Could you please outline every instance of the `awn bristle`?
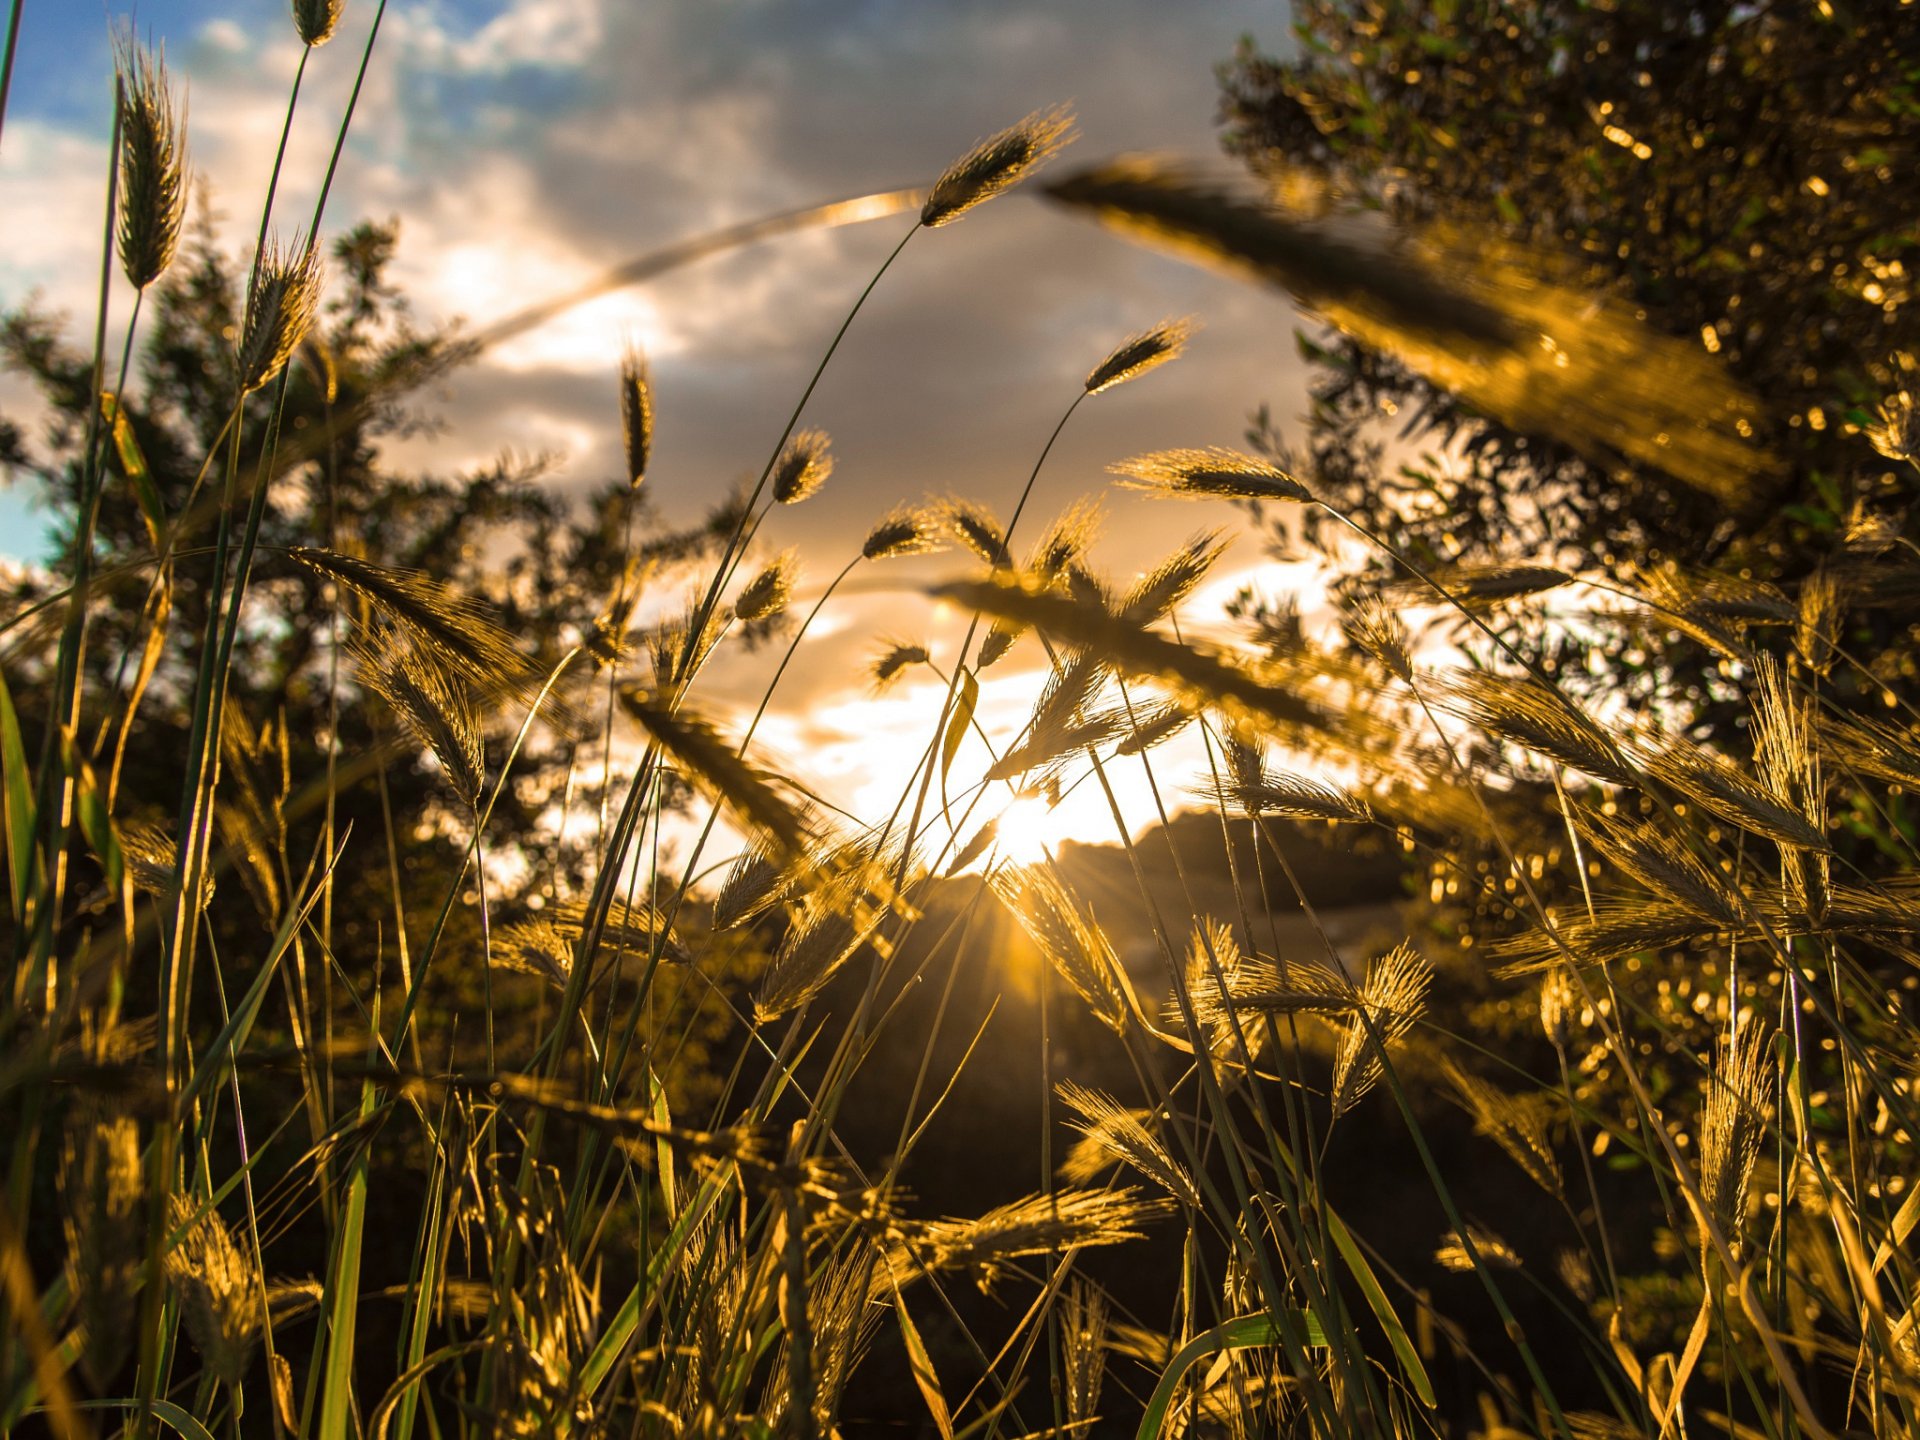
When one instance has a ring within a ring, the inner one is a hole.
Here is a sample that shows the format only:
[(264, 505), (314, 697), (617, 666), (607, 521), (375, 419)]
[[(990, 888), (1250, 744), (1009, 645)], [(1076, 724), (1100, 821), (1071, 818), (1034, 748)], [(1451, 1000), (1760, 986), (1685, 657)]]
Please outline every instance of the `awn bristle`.
[(639, 488), (646, 475), (652, 451), (654, 428), (654, 397), (650, 371), (642, 352), (630, 345), (623, 354), (620, 369), (620, 405), (625, 461), (630, 487)]
[(742, 623), (752, 623), (772, 618), (785, 610), (791, 598), (797, 561), (790, 550), (774, 560), (745, 585), (736, 599), (734, 609), (735, 618)]
[(1116, 1163), (1129, 1165), (1190, 1207), (1198, 1208), (1201, 1198), (1191, 1177), (1173, 1157), (1163, 1142), (1146, 1126), (1151, 1113), (1128, 1109), (1109, 1096), (1066, 1081), (1055, 1088), (1060, 1100), (1080, 1117), (1069, 1122), (1086, 1138), (1074, 1147), (1059, 1168), (1064, 1179), (1090, 1186)]
[(817, 493), (833, 473), (834, 461), (829, 451), (830, 439), (825, 430), (805, 429), (794, 434), (783, 448), (775, 463), (771, 484), (773, 498), (780, 504), (788, 505), (800, 503)]
[(1087, 376), (1084, 388), (1088, 395), (1098, 394), (1140, 376), (1180, 355), (1199, 325), (1189, 317), (1177, 320), (1165, 321), (1126, 339)]
[(1384, 1074), (1383, 1052), (1409, 1033), (1424, 1011), (1426, 993), (1432, 978), (1431, 965), (1404, 942), (1387, 956), (1370, 963), (1359, 989), (1359, 1002), (1365, 1016), (1355, 1015), (1345, 1028), (1335, 1058), (1332, 1087), (1332, 1112), (1335, 1120), (1350, 1111)]
[(291, 0), (292, 16), (298, 33), (305, 46), (316, 47), (325, 44), (332, 36), (344, 7), (345, 0)]
[(1212, 498), (1309, 503), (1315, 498), (1298, 480), (1266, 460), (1221, 447), (1162, 450), (1134, 457), (1109, 465), (1109, 472), (1127, 477), (1129, 486), (1165, 496), (1184, 498)]
[(1128, 1007), (1119, 961), (1108, 937), (1081, 908), (1051, 866), (1029, 866), (998, 870), (989, 881), (995, 893), (1023, 927), (1050, 964), (1087, 1003), (1098, 1018), (1119, 1034), (1128, 1028)]
[(250, 1257), (236, 1245), (226, 1224), (210, 1207), (192, 1224), (187, 1223), (197, 1207), (183, 1196), (173, 1197), (171, 1221), (175, 1229), (187, 1224), (185, 1235), (165, 1253), (164, 1271), (178, 1294), (185, 1325), (212, 1375), (231, 1389), (237, 1389), (246, 1373), (262, 1322), (264, 1293), (261, 1278)]
[(242, 390), (252, 393), (277, 375), (306, 336), (317, 312), (322, 276), (321, 258), (316, 248), (297, 238), (287, 250), (271, 237), (255, 261), (237, 360)]
[(921, 225), (936, 228), (952, 222), (967, 211), (1017, 184), (1067, 144), (1072, 137), (1073, 117), (1069, 107), (1061, 106), (1032, 113), (1017, 124), (986, 139), (948, 167), (931, 188), (921, 212)]
[(904, 507), (891, 512), (874, 525), (863, 542), (862, 557), (870, 561), (930, 552), (938, 548), (938, 523), (918, 507)]
[(476, 810), (484, 788), (485, 758), (481, 728), (466, 685), (433, 650), (413, 645), (377, 647), (360, 640), (353, 645), (362, 682), (383, 699), (420, 744), (431, 751), (468, 810)]
[(118, 228), (119, 253), (128, 282), (143, 290), (165, 271), (175, 255), (184, 220), (187, 193), (184, 146), (185, 106), (175, 103), (163, 54), (138, 46), (124, 35), (116, 44), (116, 63), (122, 85), (121, 205)]

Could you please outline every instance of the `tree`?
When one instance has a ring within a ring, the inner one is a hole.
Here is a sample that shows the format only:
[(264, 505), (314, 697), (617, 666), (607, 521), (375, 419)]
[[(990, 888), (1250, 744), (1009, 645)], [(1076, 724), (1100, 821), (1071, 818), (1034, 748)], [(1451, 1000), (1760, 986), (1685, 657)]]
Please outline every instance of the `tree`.
[[(1643, 465), (1597, 463), (1547, 439), (1507, 429), (1358, 342), (1336, 336), (1301, 340), (1314, 369), (1311, 418), (1288, 453), (1335, 502), (1429, 565), (1541, 560), (1579, 570), (1700, 566), (1790, 587), (1824, 565), (1843, 574), (1859, 568), (1858, 547), (1912, 531), (1913, 476), (1867, 443), (1879, 403), (1908, 384), (1920, 338), (1911, 280), (1920, 252), (1909, 181), (1920, 155), (1920, 32), (1910, 11), (1899, 5), (1549, 0), (1305, 0), (1296, 6), (1299, 58), (1276, 60), (1247, 43), (1221, 71), (1225, 144), (1272, 183), (1315, 193), (1321, 205), (1370, 208), (1403, 227), (1466, 226), (1562, 259), (1588, 289), (1626, 299), (1655, 330), (1701, 344), (1757, 397), (1778, 470), (1742, 502), (1728, 507)], [(1699, 677), (1718, 660), (1686, 634), (1653, 638), (1664, 659), (1647, 672), (1707, 700)], [(1398, 416), (1401, 436), (1450, 453), (1406, 462), (1381, 444), (1380, 422)], [(1601, 645), (1618, 677), (1639, 637)], [(1880, 679), (1912, 678), (1890, 665)]]

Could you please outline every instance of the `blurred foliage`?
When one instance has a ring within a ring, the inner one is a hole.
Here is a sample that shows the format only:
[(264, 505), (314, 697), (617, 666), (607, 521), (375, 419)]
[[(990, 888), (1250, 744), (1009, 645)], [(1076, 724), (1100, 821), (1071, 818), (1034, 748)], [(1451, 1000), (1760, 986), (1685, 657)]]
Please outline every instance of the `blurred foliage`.
[[(1538, 435), (1515, 434), (1352, 339), (1302, 336), (1312, 375), (1312, 409), (1303, 432), (1282, 437), (1262, 416), (1259, 438), (1310, 474), (1317, 492), (1429, 565), (1532, 558), (1580, 571), (1703, 566), (1789, 583), (1844, 557), (1846, 537), (1874, 523), (1911, 534), (1914, 482), (1862, 435), (1882, 399), (1906, 385), (1920, 341), (1912, 283), (1920, 252), (1911, 179), (1920, 160), (1920, 19), (1909, 5), (1552, 0), (1303, 0), (1295, 6), (1298, 59), (1276, 60), (1247, 42), (1222, 71), (1224, 140), (1290, 203), (1326, 217), (1364, 211), (1425, 233), (1461, 225), (1557, 258), (1590, 292), (1626, 300), (1657, 330), (1702, 344), (1760, 399), (1783, 469), (1731, 509), (1641, 466), (1594, 464)], [(1639, 670), (1642, 697), (1677, 680), (1695, 699), (1712, 700), (1701, 679), (1715, 658), (1680, 634), (1600, 641), (1614, 683)]]

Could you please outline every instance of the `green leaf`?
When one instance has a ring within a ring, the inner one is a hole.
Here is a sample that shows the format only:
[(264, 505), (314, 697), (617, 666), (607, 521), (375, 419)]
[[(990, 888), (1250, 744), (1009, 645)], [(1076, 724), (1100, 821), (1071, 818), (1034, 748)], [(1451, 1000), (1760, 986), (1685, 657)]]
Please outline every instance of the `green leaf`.
[(75, 817), (80, 831), (105, 871), (110, 888), (118, 893), (126, 882), (124, 862), (103, 795), (91, 767), (79, 752), (70, 734), (62, 734), (61, 753), (66, 774), (75, 786)]
[(100, 400), (103, 417), (110, 423), (115, 451), (122, 471), (129, 483), (156, 551), (161, 548), (166, 526), (165, 510), (141, 448), (123, 409), (112, 392), (102, 391)]
[[(1196, 1336), (1174, 1354), (1150, 1398), (1137, 1433), (1139, 1440), (1158, 1440), (1179, 1385), (1187, 1370), (1201, 1357), (1236, 1349), (1280, 1344), (1283, 1331), (1272, 1315), (1264, 1313), (1231, 1319)], [(1309, 1346), (1324, 1347), (1328, 1344), (1320, 1325), (1307, 1311), (1294, 1311), (1290, 1318), (1305, 1330)]]
[(29, 887), (34, 854), (35, 816), (30, 779), (18, 719), (3, 675), (0, 671), (0, 787), (8, 861), (9, 893), (16, 924), (24, 925), (23, 906)]
[(1438, 1405), (1432, 1385), (1409, 1335), (1399, 1319), (1377, 1278), (1342, 1220), (1330, 1212), (1327, 1217), (1330, 1234), (1354, 1278), (1359, 1284), (1369, 1307), (1382, 1326), (1409, 1382), (1423, 1403), (1430, 1407)]
[(889, 1268), (889, 1280), (894, 1296), (894, 1309), (908, 1357), (911, 1374), (927, 1406), (935, 1426), (943, 1440), (955, 1440), (951, 1417), (929, 1353), (906, 1308), (897, 1280)]
[(979, 682), (973, 671), (963, 669), (961, 673), (961, 691), (959, 703), (950, 721), (943, 740), (941, 773), (943, 780), (949, 770), (974, 716), (979, 696)]

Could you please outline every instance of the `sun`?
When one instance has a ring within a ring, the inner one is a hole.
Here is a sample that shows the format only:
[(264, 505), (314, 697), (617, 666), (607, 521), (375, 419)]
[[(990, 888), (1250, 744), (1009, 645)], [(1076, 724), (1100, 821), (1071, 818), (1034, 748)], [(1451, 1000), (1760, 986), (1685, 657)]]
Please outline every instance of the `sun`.
[(997, 861), (1020, 866), (1040, 863), (1056, 852), (1063, 841), (1074, 837), (1057, 807), (1039, 792), (1023, 790), (1015, 794), (996, 819), (995, 841), (990, 853)]

